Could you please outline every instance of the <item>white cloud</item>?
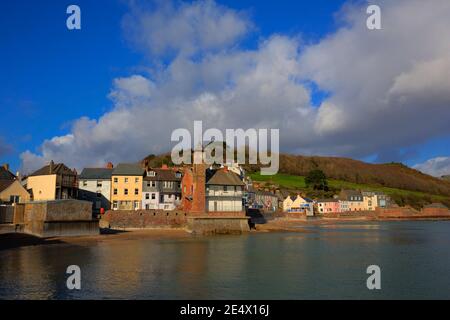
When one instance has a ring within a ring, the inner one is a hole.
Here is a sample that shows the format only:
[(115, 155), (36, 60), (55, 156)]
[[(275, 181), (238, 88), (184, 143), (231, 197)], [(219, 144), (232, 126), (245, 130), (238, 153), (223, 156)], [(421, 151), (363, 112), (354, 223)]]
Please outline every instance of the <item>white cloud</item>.
[(428, 174), (439, 177), (445, 175), (450, 175), (450, 157), (437, 157), (428, 160), (423, 163), (415, 165), (414, 168)]
[(243, 12), (238, 12), (222, 6), (211, 0), (206, 0), (189, 3), (182, 3), (176, 6), (170, 1), (159, 1), (156, 6), (146, 9), (143, 3), (132, 3), (130, 12), (125, 18), (123, 23), (127, 32), (127, 37), (139, 47), (148, 50), (153, 54), (161, 56), (167, 53), (190, 55), (210, 50), (216, 50), (233, 45), (252, 28), (252, 24)]
[[(154, 62), (169, 51), (174, 55), (164, 67), (154, 68), (159, 63), (153, 63), (149, 72), (116, 79), (109, 95), (114, 105), (113, 109), (97, 119), (82, 118), (76, 121), (69, 135), (44, 141), (39, 156), (27, 151), (22, 156), (24, 167), (35, 157), (58, 160), (78, 168), (89, 165), (101, 165), (107, 161), (129, 161), (138, 160), (149, 153), (169, 151), (171, 146), (170, 135), (172, 130), (180, 127), (191, 128), (194, 120), (203, 120), (205, 127), (228, 128), (280, 128), (281, 147), (283, 151), (361, 157), (412, 146), (432, 138), (450, 133), (450, 93), (449, 66), (450, 38), (444, 36), (450, 28), (450, 1), (440, 0), (427, 3), (420, 0), (400, 0), (395, 1), (381, 1), (383, 31), (369, 31), (365, 25), (365, 6), (346, 6), (340, 16), (347, 24), (314, 45), (304, 46), (297, 38), (275, 35), (262, 39), (256, 49), (250, 50), (239, 47), (239, 39), (252, 28), (248, 17), (237, 11), (218, 5), (212, 1), (202, 1), (177, 5), (161, 2), (150, 11), (132, 6), (130, 15), (125, 19), (125, 32)], [(330, 94), (318, 109), (312, 106), (310, 88), (305, 84), (311, 81)]]

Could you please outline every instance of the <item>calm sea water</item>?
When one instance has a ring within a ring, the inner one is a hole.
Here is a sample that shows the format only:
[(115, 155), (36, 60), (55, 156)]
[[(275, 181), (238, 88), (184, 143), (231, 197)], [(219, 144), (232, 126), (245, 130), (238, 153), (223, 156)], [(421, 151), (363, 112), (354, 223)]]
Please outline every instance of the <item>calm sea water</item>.
[[(120, 242), (103, 242), (85, 246), (62, 244), (28, 247), (0, 251), (0, 299), (241, 299), (450, 299), (450, 222), (358, 222), (306, 227), (311, 233), (272, 233), (237, 236), (198, 237), (169, 240), (128, 240)], [(82, 274), (82, 290), (70, 292), (66, 287), (66, 267), (73, 264), (80, 265)], [(366, 267), (374, 264), (380, 266), (382, 290), (370, 292), (366, 287)]]

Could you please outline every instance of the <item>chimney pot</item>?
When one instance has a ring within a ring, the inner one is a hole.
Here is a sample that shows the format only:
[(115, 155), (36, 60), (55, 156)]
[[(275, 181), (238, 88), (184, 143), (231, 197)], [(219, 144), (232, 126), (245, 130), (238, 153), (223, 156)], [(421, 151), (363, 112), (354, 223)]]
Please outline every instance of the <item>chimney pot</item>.
[(3, 167), (4, 169), (9, 171), (9, 164), (5, 163), (4, 165), (3, 163)]

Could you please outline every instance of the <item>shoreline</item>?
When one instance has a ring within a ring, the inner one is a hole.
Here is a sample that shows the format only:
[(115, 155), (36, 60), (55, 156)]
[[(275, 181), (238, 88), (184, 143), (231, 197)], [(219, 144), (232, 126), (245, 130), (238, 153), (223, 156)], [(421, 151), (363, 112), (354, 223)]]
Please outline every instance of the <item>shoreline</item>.
[[(20, 248), (30, 246), (59, 244), (80, 245), (96, 245), (104, 243), (116, 242), (151, 239), (156, 240), (162, 240), (189, 239), (193, 237), (210, 237), (208, 236), (194, 236), (183, 228), (160, 228), (138, 229), (131, 228), (122, 230), (114, 229), (102, 229), (98, 235), (92, 236), (63, 237), (41, 238), (27, 234), (15, 232), (0, 234), (0, 251)], [(281, 232), (310, 233), (314, 231), (302, 228), (308, 226), (355, 222), (387, 222), (391, 221), (395, 222), (402, 221), (450, 221), (450, 217), (399, 217), (385, 218), (363, 217), (343, 217), (335, 218), (319, 217), (321, 218), (310, 219), (278, 218), (271, 220), (264, 224), (258, 224), (246, 234), (272, 233)]]

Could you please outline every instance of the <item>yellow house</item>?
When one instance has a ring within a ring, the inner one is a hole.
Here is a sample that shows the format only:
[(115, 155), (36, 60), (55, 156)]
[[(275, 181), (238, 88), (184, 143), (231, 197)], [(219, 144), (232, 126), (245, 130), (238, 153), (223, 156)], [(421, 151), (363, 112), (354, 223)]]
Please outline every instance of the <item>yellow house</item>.
[(0, 203), (21, 203), (26, 202), (30, 200), (30, 195), (28, 192), (21, 184), (18, 180), (0, 180)]
[(288, 196), (283, 202), (283, 210), (284, 212), (291, 211), (305, 211), (309, 213), (312, 212), (312, 202), (310, 199), (302, 197), (298, 194), (295, 198)]
[(144, 170), (139, 164), (132, 164), (120, 163), (113, 170), (111, 178), (112, 179), (111, 188), (111, 194), (112, 210), (136, 210), (141, 209), (142, 197), (142, 191)]
[(31, 191), (32, 200), (35, 201), (55, 200), (62, 199), (77, 199), (77, 172), (69, 168), (62, 163), (55, 164), (52, 160), (50, 163), (28, 176), (27, 181), (27, 189)]
[(378, 204), (378, 196), (376, 193), (372, 192), (362, 192), (363, 198), (363, 205), (364, 209), (363, 210), (369, 211), (373, 211), (377, 208)]

